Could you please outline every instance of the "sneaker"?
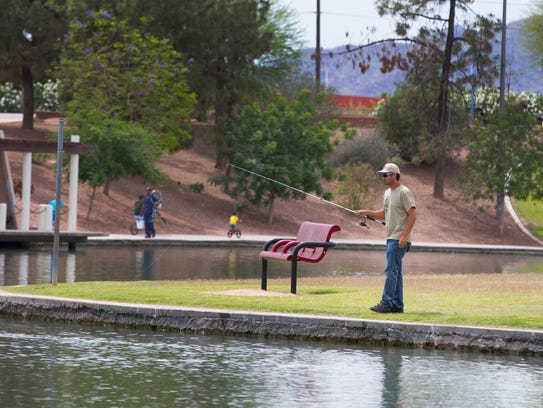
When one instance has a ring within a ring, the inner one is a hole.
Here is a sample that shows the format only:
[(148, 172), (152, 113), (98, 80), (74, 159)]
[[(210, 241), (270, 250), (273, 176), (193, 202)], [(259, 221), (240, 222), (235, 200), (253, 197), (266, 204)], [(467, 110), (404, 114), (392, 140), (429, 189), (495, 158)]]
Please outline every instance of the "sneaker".
[(149, 235), (145, 235), (145, 238), (151, 238), (151, 236)]
[(393, 308), (387, 304), (380, 302), (380, 303), (372, 307), (370, 307), (370, 310), (377, 313), (393, 313)]

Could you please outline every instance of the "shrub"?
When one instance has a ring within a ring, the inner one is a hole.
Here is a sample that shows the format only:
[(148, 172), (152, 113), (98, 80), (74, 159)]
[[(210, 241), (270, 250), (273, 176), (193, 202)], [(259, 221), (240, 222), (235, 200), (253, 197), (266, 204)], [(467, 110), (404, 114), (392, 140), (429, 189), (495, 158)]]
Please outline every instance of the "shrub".
[[(59, 108), (59, 100), (58, 81), (49, 80), (44, 83), (34, 83), (35, 110), (57, 111)], [(13, 83), (10, 82), (0, 83), (0, 112), (17, 113), (21, 112), (23, 98), (22, 95), (22, 91), (16, 87)]]
[(22, 102), (22, 91), (15, 88), (11, 82), (7, 82), (0, 85), (0, 111), (10, 113), (17, 113), (21, 112)]
[(198, 182), (196, 183), (190, 184), (189, 187), (190, 190), (197, 193), (201, 193), (204, 189), (204, 187), (203, 183)]

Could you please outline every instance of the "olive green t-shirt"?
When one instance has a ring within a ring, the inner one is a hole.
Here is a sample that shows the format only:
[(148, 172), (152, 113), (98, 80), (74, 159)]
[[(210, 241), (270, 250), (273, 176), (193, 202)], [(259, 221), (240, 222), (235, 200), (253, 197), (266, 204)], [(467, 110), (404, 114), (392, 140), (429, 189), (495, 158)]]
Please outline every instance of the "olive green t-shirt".
[[(387, 228), (387, 239), (392, 239), (399, 240), (406, 227), (408, 219), (408, 213), (411, 208), (416, 208), (414, 196), (410, 190), (405, 185), (401, 185), (394, 189), (387, 189), (384, 194), (384, 204), (385, 220)], [(412, 234), (410, 233), (408, 238), (408, 242), (412, 242)]]

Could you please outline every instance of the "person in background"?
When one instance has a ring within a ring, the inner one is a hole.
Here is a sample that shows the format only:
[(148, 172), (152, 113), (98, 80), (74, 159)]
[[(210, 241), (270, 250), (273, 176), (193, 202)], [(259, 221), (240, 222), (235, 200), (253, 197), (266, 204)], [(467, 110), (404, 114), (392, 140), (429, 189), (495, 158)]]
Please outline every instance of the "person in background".
[(402, 264), (404, 255), (410, 250), (412, 239), (412, 230), (416, 220), (416, 208), (414, 196), (408, 188), (400, 183), (400, 169), (395, 163), (386, 163), (382, 170), (378, 171), (382, 178), (385, 185), (389, 187), (384, 194), (383, 209), (377, 210), (356, 210), (357, 215), (368, 216), (385, 221), (387, 232), (386, 249), (385, 282), (381, 302), (369, 309), (375, 312), (382, 313), (404, 313)]
[(154, 238), (156, 234), (153, 219), (154, 211), (158, 204), (158, 198), (152, 194), (152, 190), (150, 187), (146, 187), (145, 191), (145, 195), (143, 197), (143, 204), (141, 207), (141, 214), (144, 218), (145, 232), (145, 238)]
[(238, 218), (237, 212), (233, 212), (230, 217), (229, 220), (230, 230), (233, 231), (237, 228), (237, 225), (239, 221), (239, 216)]
[[(56, 199), (54, 199), (50, 201), (49, 204), (52, 208), (52, 222), (53, 228), (55, 227), (56, 217)], [(63, 208), (63, 204), (61, 200), (59, 203), (59, 209), (61, 209)]]

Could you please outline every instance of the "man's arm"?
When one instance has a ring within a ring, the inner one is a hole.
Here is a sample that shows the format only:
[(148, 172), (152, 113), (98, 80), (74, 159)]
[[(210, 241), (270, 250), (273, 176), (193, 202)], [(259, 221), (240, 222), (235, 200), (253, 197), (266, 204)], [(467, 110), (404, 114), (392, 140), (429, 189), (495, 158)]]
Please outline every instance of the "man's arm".
[(385, 214), (384, 210), (364, 210), (360, 209), (362, 210), (355, 210), (355, 214), (362, 216), (368, 216), (377, 219), (384, 220), (385, 216)]
[(399, 241), (399, 247), (402, 248), (406, 246), (407, 244), (409, 235), (416, 221), (416, 209), (415, 207), (411, 207), (408, 213), (408, 218), (406, 226), (403, 233), (402, 234)]

